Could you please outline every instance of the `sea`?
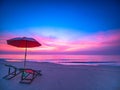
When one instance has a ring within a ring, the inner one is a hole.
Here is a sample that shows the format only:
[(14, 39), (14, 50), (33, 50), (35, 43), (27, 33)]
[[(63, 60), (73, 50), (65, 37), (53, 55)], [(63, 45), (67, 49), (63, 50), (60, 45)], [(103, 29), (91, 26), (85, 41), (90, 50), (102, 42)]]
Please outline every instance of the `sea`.
[[(26, 61), (39, 62), (50, 62), (59, 64), (70, 65), (109, 65), (120, 66), (120, 55), (37, 55), (39, 54), (35, 55), (34, 54), (32, 55), (28, 55), (27, 54)], [(4, 59), (4, 60), (12, 62), (20, 62), (24, 61), (25, 56), (22, 54), (18, 55), (14, 54), (0, 54), (0, 60)]]

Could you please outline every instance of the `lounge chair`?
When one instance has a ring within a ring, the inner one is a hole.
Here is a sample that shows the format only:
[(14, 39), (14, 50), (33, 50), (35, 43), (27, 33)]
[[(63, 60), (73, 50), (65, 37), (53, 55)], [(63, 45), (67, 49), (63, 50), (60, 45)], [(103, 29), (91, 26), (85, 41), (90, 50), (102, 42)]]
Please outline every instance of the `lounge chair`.
[(8, 74), (3, 77), (4, 79), (9, 80), (13, 78), (19, 74), (21, 73), (21, 78), (20, 83), (23, 83), (28, 84), (32, 83), (32, 82), (37, 76), (41, 76), (42, 75), (40, 70), (29, 69), (25, 68), (26, 69), (22, 68), (18, 68), (14, 66), (6, 64), (4, 65), (8, 67)]
[(8, 80), (13, 78), (22, 72), (17, 68), (16, 67), (11, 65), (5, 64), (6, 67), (8, 67), (8, 74), (3, 77), (3, 78)]
[(29, 84), (33, 82), (32, 81), (38, 76), (40, 76), (43, 75), (39, 72), (42, 72), (40, 70), (26, 69), (20, 69), (21, 73), (22, 72), (20, 84), (21, 83)]

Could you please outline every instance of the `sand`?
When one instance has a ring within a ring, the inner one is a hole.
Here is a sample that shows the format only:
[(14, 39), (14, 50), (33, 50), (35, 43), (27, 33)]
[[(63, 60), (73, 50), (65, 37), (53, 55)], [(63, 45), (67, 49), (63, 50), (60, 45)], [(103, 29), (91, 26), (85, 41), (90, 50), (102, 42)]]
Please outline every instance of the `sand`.
[(3, 63), (5, 63), (13, 65), (18, 67), (22, 67), (23, 65), (23, 63), (21, 62), (6, 62), (2, 60), (0, 60), (0, 90), (120, 90), (120, 67), (118, 66), (95, 66), (77, 65), (78, 66), (72, 65), (63, 65), (46, 62), (40, 62), (42, 63), (34, 62), (27, 62), (27, 67), (30, 68), (35, 69), (42, 70), (42, 76), (37, 77), (31, 84), (23, 84), (19, 83), (20, 79), (20, 75), (17, 76), (10, 80), (6, 80), (2, 78), (3, 76), (7, 74), (7, 69), (4, 65)]

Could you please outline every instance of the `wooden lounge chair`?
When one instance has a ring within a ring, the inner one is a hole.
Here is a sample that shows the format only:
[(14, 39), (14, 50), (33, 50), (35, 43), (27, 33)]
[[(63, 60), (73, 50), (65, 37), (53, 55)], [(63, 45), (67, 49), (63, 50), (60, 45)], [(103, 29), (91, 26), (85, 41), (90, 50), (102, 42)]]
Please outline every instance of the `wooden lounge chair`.
[(33, 82), (32, 81), (38, 76), (40, 76), (43, 75), (39, 72), (42, 72), (40, 70), (26, 69), (20, 69), (21, 73), (22, 72), (20, 84), (21, 83), (29, 84)]
[(16, 67), (11, 65), (5, 64), (6, 67), (8, 67), (8, 74), (3, 77), (3, 78), (7, 80), (11, 79), (21, 73), (21, 71), (17, 68)]

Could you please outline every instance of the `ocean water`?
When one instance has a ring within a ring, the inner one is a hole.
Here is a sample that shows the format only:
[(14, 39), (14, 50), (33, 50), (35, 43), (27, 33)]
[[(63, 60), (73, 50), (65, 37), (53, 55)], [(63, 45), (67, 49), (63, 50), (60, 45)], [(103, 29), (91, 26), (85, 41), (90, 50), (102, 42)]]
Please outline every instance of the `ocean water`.
[[(62, 64), (69, 65), (102, 65), (100, 64), (104, 65), (102, 64), (107, 65), (120, 65), (120, 55), (27, 55), (27, 61), (40, 62), (50, 62)], [(8, 61), (15, 62), (19, 62), (24, 61), (24, 55), (18, 55), (10, 54), (12, 55), (8, 54), (2, 54), (1, 53), (0, 58), (4, 59)]]

